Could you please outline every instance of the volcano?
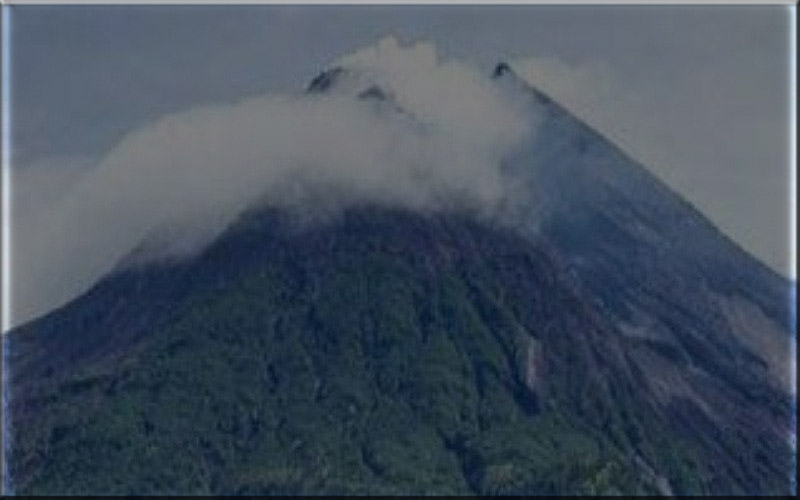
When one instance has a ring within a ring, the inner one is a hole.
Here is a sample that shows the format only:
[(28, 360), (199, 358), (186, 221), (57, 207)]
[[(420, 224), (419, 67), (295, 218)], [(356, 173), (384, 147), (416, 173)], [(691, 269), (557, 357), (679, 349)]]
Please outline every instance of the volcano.
[[(486, 80), (537, 120), (536, 133), (503, 158), (502, 169), (517, 178), (515, 203), (503, 208), (502, 218), (473, 213), (456, 206), (429, 212), (372, 203), (355, 204), (323, 220), (299, 221), (291, 212), (268, 206), (252, 206), (202, 251), (180, 260), (122, 262), (87, 292), (54, 311), (12, 330), (3, 340), (9, 391), (7, 469), (14, 493), (27, 494), (790, 494), (795, 402), (790, 351), (795, 339), (791, 284), (738, 247), (697, 210), (613, 144), (500, 63)], [(406, 112), (385, 84), (352, 77), (347, 67), (336, 67), (317, 76), (307, 88), (308, 99), (324, 99), (341, 89), (396, 114)]]

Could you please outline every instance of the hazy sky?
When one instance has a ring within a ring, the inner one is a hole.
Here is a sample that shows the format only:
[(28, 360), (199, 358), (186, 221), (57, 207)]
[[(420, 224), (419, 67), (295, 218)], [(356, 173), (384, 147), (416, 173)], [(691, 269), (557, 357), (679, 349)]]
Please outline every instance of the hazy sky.
[(263, 93), (298, 90), (330, 62), (391, 32), (403, 41), (430, 40), (443, 54), (470, 61), (488, 73), (499, 59), (509, 61), (519, 72), (620, 145), (683, 194), (744, 247), (775, 268), (788, 275), (789, 173), (789, 8), (778, 6), (747, 7), (515, 6), (511, 7), (359, 6), (234, 6), (13, 6), (12, 11), (12, 62), (13, 164), (16, 172), (40, 179), (41, 194), (29, 194), (20, 202), (22, 210), (54, 198), (92, 162), (106, 154), (127, 132), (166, 113), (210, 103), (224, 103)]

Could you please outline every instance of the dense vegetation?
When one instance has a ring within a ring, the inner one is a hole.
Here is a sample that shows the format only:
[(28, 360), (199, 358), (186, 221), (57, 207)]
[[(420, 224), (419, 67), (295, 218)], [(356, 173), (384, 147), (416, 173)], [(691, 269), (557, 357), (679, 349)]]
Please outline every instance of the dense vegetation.
[[(621, 353), (625, 340), (601, 323), (561, 278), (546, 251), (511, 234), (457, 217), (429, 217), (369, 210), (314, 229), (297, 229), (271, 214), (249, 217), (207, 252), (190, 262), (133, 269), (108, 278), (95, 292), (16, 336), (20, 343), (10, 345), (18, 377), (11, 468), (17, 493), (221, 494), (364, 493), (626, 493), (778, 491), (785, 487), (783, 472), (769, 469), (784, 458), (751, 456), (764, 448), (742, 449), (742, 436), (724, 437), (737, 451), (741, 466), (720, 470), (689, 429), (650, 399)], [(149, 318), (138, 332), (122, 332), (134, 321), (103, 322), (115, 307)], [(74, 346), (67, 364), (43, 355), (46, 342)], [(155, 307), (152, 292), (168, 282), (172, 290), (160, 289), (169, 307)], [(116, 338), (122, 349), (98, 349)], [(706, 433), (700, 414), (691, 424)]]

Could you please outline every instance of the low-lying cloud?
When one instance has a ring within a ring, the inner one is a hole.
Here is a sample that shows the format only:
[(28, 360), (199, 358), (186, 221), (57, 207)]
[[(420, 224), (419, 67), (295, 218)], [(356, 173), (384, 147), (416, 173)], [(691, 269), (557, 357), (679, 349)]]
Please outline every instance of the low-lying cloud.
[[(172, 234), (154, 258), (192, 253), (210, 242), (247, 209), (261, 203), (308, 213), (339, 208), (354, 203), (378, 203), (418, 210), (466, 206), (490, 214), (509, 196), (511, 182), (500, 167), (502, 156), (530, 131), (531, 123), (517, 112), (518, 107), (499, 91), (487, 75), (457, 61), (441, 61), (432, 45), (421, 43), (405, 47), (390, 37), (373, 46), (348, 55), (334, 64), (344, 69), (331, 89), (322, 94), (266, 95), (223, 106), (209, 106), (171, 115), (130, 133), (114, 148), (85, 172), (67, 194), (40, 210), (17, 211), (13, 226), (12, 324), (19, 324), (51, 309), (80, 294), (154, 234)], [(358, 99), (358, 94), (374, 84), (386, 99)], [(20, 183), (16, 195), (37, 191)]]

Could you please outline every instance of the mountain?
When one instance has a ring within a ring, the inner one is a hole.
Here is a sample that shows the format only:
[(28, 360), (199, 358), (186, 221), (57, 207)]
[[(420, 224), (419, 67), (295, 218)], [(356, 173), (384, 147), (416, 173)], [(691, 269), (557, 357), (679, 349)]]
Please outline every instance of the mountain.
[[(4, 338), (11, 436), (7, 465), (14, 493), (145, 493), (251, 494), (344, 493), (562, 494), (566, 493), (697, 494), (789, 493), (795, 454), (790, 443), (795, 408), (789, 350), (793, 339), (792, 285), (736, 246), (696, 210), (615, 146), (500, 63), (491, 82), (540, 120), (529, 141), (506, 158), (502, 167), (520, 179), (521, 202), (507, 207), (501, 222), (456, 209), (426, 213), (369, 204), (353, 206), (323, 221), (298, 222), (287, 212), (266, 206), (248, 211), (207, 249), (187, 259), (123, 265), (69, 304), (12, 331)], [(350, 85), (345, 68), (333, 68), (314, 79), (307, 92), (323, 97), (339, 85)], [(357, 98), (388, 102), (402, 111), (389, 90), (371, 82), (355, 89)]]

